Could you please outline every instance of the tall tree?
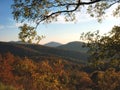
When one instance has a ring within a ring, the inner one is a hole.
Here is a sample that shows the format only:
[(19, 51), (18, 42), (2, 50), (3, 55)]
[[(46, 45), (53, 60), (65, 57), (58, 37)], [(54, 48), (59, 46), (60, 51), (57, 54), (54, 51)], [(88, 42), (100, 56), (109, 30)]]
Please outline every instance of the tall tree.
[[(115, 65), (119, 64), (120, 56), (120, 26), (114, 26), (112, 30), (108, 33), (102, 36), (99, 33), (99, 31), (95, 32), (92, 32), (84, 33), (81, 35), (81, 39), (85, 40), (88, 43), (85, 43), (85, 47), (89, 47), (89, 49), (88, 53), (90, 54), (90, 58), (89, 58), (92, 63), (96, 63), (97, 65), (99, 64), (103, 64), (105, 62), (113, 62), (111, 63), (115, 64), (115, 62), (118, 63)], [(118, 61), (116, 62), (116, 59)], [(101, 62), (102, 61), (104, 62)]]
[[(99, 21), (101, 20), (103, 15), (105, 14), (107, 9), (108, 9), (115, 4), (118, 4), (118, 6), (113, 12), (113, 16), (119, 16), (120, 14), (120, 4), (119, 6), (120, 0), (14, 0), (14, 2), (12, 6), (13, 11), (12, 13), (16, 21), (24, 22), (29, 21), (29, 22), (33, 22), (37, 25), (35, 26), (34, 27), (35, 30), (39, 24), (42, 23), (49, 23), (53, 21), (57, 21), (57, 17), (61, 15), (64, 16), (65, 20), (67, 21), (71, 21), (75, 20), (76, 17), (75, 16), (76, 12), (80, 12), (81, 9), (88, 9), (83, 11), (85, 11), (93, 17), (96, 17), (98, 20)], [(30, 31), (29, 28), (28, 31)], [(29, 39), (28, 41), (30, 41)]]

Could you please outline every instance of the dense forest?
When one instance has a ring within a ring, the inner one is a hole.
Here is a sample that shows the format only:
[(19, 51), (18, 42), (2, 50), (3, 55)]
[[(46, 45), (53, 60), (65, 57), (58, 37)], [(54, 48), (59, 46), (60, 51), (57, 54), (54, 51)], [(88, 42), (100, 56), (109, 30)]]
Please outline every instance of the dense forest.
[(10, 53), (5, 53), (7, 54), (0, 54), (0, 90), (108, 90), (109, 87), (109, 90), (120, 90), (120, 71), (119, 71), (115, 69), (120, 68), (120, 64), (119, 67), (115, 67), (113, 68), (117, 62), (108, 64), (109, 66), (103, 71), (104, 70), (99, 70), (96, 68), (95, 67), (81, 64), (79, 64), (67, 61), (60, 58), (55, 59), (51, 57), (51, 61), (46, 59), (42, 61), (36, 62), (26, 57), (22, 58), (15, 56), (14, 55)]

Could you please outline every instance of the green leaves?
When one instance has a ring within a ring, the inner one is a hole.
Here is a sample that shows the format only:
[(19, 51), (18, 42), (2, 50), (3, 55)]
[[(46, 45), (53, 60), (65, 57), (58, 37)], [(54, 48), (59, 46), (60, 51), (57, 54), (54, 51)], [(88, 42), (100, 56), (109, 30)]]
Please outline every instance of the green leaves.
[[(36, 28), (35, 27), (32, 33), (32, 34), (28, 35), (21, 36), (21, 33), (20, 35), (20, 39), (22, 39), (22, 41), (27, 41), (23, 39), (22, 38), (22, 37), (25, 38), (28, 36), (29, 41), (27, 40), (28, 42), (32, 43), (30, 42), (32, 41), (34, 36), (33, 34), (36, 30), (38, 25), (41, 23), (51, 23), (53, 21), (57, 21), (57, 17), (61, 15), (64, 17), (65, 21), (75, 21), (76, 17), (76, 12), (84, 11), (88, 13), (92, 17), (94, 17), (98, 19), (98, 23), (99, 21), (100, 23), (105, 16), (106, 10), (107, 10), (112, 6), (118, 3), (118, 5), (120, 2), (119, 0), (87, 0), (14, 0), (14, 3), (12, 5), (13, 12), (12, 13), (15, 20), (21, 22), (31, 22), (36, 24)], [(120, 16), (120, 5), (119, 5), (118, 6), (113, 12), (113, 16)], [(85, 5), (89, 7), (84, 7)], [(30, 31), (29, 28), (28, 30)], [(31, 36), (29, 35), (33, 35), (32, 36)], [(82, 9), (84, 10), (81, 10)]]
[[(107, 12), (105, 11), (113, 5), (120, 2), (118, 1), (120, 0), (107, 0), (103, 1), (99, 0), (90, 0), (84, 1), (76, 0), (72, 1), (74, 0), (14, 0), (14, 2), (12, 6), (13, 12), (12, 11), (13, 16), (16, 21), (32, 21), (36, 23), (37, 25), (37, 23), (49, 21), (49, 23), (53, 21), (56, 17), (62, 14), (65, 18), (66, 20), (66, 17), (69, 22), (70, 20), (71, 22), (71, 19), (68, 19), (69, 18), (74, 18), (75, 15), (69, 15), (69, 13), (72, 14), (74, 14), (79, 11), (80, 13), (80, 10), (78, 9), (84, 8), (82, 9), (87, 9), (88, 14), (89, 14), (93, 17), (95, 17), (99, 20), (97, 21), (101, 21), (103, 17), (102, 16)], [(114, 16), (118, 15), (119, 13), (119, 5), (114, 12)], [(88, 4), (88, 8), (84, 7), (85, 5), (87, 6)], [(85, 12), (87, 11), (85, 10), (84, 10)], [(72, 16), (74, 17), (71, 17)], [(73, 21), (73, 19), (72, 20), (72, 21)]]
[(102, 36), (98, 33), (100, 32), (89, 32), (85, 34), (84, 32), (81, 36), (81, 40), (82, 39), (87, 42), (89, 43), (85, 43), (85, 47), (88, 47), (89, 49), (88, 54), (89, 52), (91, 59), (90, 57), (91, 61), (105, 60), (105, 61), (109, 60), (108, 61), (115, 59), (119, 60), (120, 58), (119, 54), (120, 56), (120, 27), (118, 26), (114, 26), (112, 30), (109, 33)]
[(118, 17), (120, 17), (120, 5), (118, 5), (118, 6), (113, 12), (113, 16)]
[(97, 18), (98, 22), (101, 22), (103, 19), (107, 9), (109, 7), (109, 3), (107, 1), (105, 2), (99, 2), (93, 5), (89, 5), (87, 11), (88, 15), (89, 13), (91, 17), (93, 17)]
[(43, 38), (45, 37), (43, 36), (38, 36), (36, 32), (35, 27), (29, 26), (26, 24), (22, 25), (24, 26), (19, 27), (19, 28), (21, 32), (19, 34), (19, 39), (20, 37), (21, 41), (31, 43), (35, 42), (39, 43), (39, 41)]

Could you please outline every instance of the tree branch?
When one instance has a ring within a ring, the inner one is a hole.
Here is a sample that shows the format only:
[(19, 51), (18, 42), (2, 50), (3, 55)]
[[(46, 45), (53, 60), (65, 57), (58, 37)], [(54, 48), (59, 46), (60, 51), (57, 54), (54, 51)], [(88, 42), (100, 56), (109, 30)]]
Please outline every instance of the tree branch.
[(78, 1), (77, 3), (70, 3), (60, 4), (60, 6), (72, 6), (70, 5), (75, 6), (76, 6), (74, 9), (70, 10), (66, 10), (54, 12), (46, 16), (44, 16), (42, 20), (38, 21), (36, 27), (40, 24), (39, 23), (53, 16), (54, 15), (63, 13), (67, 13), (76, 11), (81, 5), (88, 5), (93, 4), (104, 0), (95, 0), (88, 2), (82, 2), (79, 0)]

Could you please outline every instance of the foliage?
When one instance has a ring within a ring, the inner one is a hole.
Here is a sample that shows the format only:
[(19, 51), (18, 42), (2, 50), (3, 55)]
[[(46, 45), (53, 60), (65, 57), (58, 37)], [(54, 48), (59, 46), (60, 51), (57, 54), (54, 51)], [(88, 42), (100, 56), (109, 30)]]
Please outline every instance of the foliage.
[(12, 72), (13, 68), (12, 65), (14, 62), (14, 56), (9, 53), (5, 54), (8, 55), (6, 57), (2, 57), (0, 60), (0, 81), (1, 81), (7, 84), (14, 83), (14, 76)]
[[(42, 22), (45, 23), (49, 23), (53, 21), (57, 21), (57, 17), (61, 15), (64, 16), (66, 22), (67, 21), (74, 21), (76, 17), (76, 12), (80, 12), (83, 9), (88, 9), (83, 11), (85, 11), (89, 14), (91, 15), (89, 16), (95, 17), (99, 20), (97, 21), (101, 21), (101, 20), (104, 16), (107, 10), (112, 6), (120, 3), (120, 1), (118, 0), (87, 0), (88, 1), (80, 0), (14, 0), (14, 3), (12, 5), (13, 12), (12, 13), (16, 21), (24, 22), (29, 21), (29, 22), (33, 22), (37, 25), (33, 28), (36, 29), (38, 25)], [(113, 11), (113, 16), (119, 16), (120, 6), (119, 4), (118, 7)], [(28, 36), (28, 40), (26, 41), (31, 41), (31, 40)], [(28, 30), (28, 33), (31, 33), (29, 29), (25, 29)], [(23, 39), (21, 38), (20, 38), (21, 40)], [(32, 27), (31, 25), (30, 27)], [(32, 34), (31, 36), (33, 36)], [(23, 38), (24, 40), (24, 37)]]
[[(0, 76), (0, 89), (3, 90), (108, 90), (109, 87), (109, 90), (119, 90), (120, 88), (120, 71), (116, 71), (115, 68), (110, 68), (103, 71), (94, 70), (94, 71), (89, 73), (83, 70), (81, 66), (81, 65), (68, 61), (60, 59), (59, 58), (55, 60), (47, 60), (46, 58), (42, 61), (36, 62), (26, 57), (24, 58), (17, 57), (9, 53), (5, 53), (7, 54), (0, 54), (0, 68), (2, 71), (1, 73), (0, 71), (0, 75), (3, 75), (4, 73), (4, 77), (2, 76)], [(8, 72), (8, 74), (10, 73), (12, 75), (6, 75)], [(7, 66), (7, 67), (4, 66), (8, 65)], [(2, 63), (7, 63), (5, 64)], [(7, 70), (7, 73), (6, 72)]]
[(111, 64), (111, 60), (113, 62), (115, 63), (116, 61), (114, 62), (114, 60), (120, 60), (120, 27), (118, 26), (114, 26), (112, 30), (109, 33), (102, 36), (100, 36), (99, 31), (91, 33), (92, 32), (85, 33), (87, 34), (83, 33), (81, 36), (81, 39), (85, 40), (89, 43), (85, 43), (85, 47), (89, 47), (89, 49), (88, 53), (90, 54), (90, 58), (89, 58), (92, 62), (97, 64), (96, 66), (98, 66), (98, 64), (103, 64), (106, 62), (108, 63), (109, 61)]
[(19, 38), (24, 42), (33, 43), (33, 41), (36, 41), (37, 45), (39, 43), (42, 38), (44, 38), (44, 36), (41, 36), (41, 37), (37, 35), (37, 34), (34, 27), (29, 26), (26, 24), (22, 25), (24, 26), (19, 27), (21, 31), (19, 34)]
[(16, 90), (14, 87), (5, 85), (1, 83), (0, 84), (0, 90)]
[(120, 80), (120, 76), (118, 71), (117, 73), (114, 68), (110, 68), (105, 71), (106, 72), (101, 71), (93, 72), (91, 78), (96, 85), (95, 87), (92, 87), (96, 90), (108, 90), (109, 87), (109, 90), (119, 90), (120, 88), (120, 83), (119, 85)]
[[(86, 5), (86, 6), (88, 5), (87, 9), (91, 16), (100, 17), (105, 13), (105, 10), (109, 9), (111, 6), (117, 3), (120, 3), (120, 1), (118, 0), (104, 0), (106, 1), (98, 0), (87, 0), (89, 1), (77, 0), (73, 1), (73, 0), (44, 0), (38, 1), (40, 0), (14, 0), (14, 4), (12, 5), (13, 11), (14, 19), (18, 21), (18, 20), (23, 21), (27, 20), (30, 21), (36, 22), (36, 24), (39, 24), (41, 21), (50, 22), (53, 20), (55, 20), (56, 17), (62, 14), (63, 15), (65, 15), (65, 19), (68, 21), (70, 20), (74, 20), (75, 17), (74, 16), (75, 12), (81, 11), (78, 9), (85, 8), (84, 6)], [(113, 15), (118, 15), (119, 13), (119, 5), (114, 12), (115, 13), (116, 11), (116, 14)]]

